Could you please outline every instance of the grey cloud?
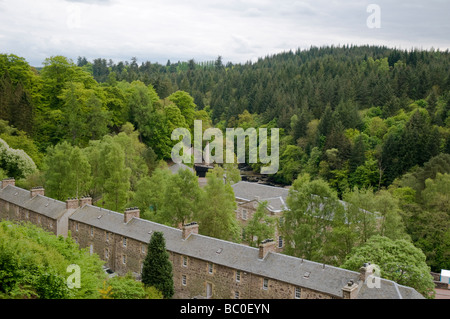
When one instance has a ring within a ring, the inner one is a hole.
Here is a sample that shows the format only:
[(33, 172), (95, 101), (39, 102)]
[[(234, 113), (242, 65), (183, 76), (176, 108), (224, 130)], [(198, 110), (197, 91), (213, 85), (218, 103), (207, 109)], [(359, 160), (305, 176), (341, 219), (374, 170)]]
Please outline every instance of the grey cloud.
[[(345, 1), (325, 0), (232, 0), (228, 1), (200, 0), (51, 0), (40, 2), (28, 0), (13, 0), (0, 11), (0, 46), (2, 50), (17, 54), (34, 61), (60, 53), (74, 59), (78, 56), (126, 59), (135, 56), (142, 60), (165, 63), (168, 59), (175, 61), (193, 58), (197, 61), (207, 60), (222, 55), (225, 61), (242, 62), (286, 50), (309, 47), (313, 45), (350, 44), (377, 44), (402, 47), (408, 49), (414, 46), (432, 47), (446, 49), (450, 47), (450, 20), (448, 16), (450, 1), (434, 0), (349, 0)], [(377, 3), (381, 8), (381, 29), (369, 29), (366, 22), (369, 15), (366, 10), (369, 3)], [(68, 23), (75, 13), (79, 13), (77, 28), (68, 28)], [(67, 9), (74, 6), (80, 9), (75, 12)], [(0, 7), (6, 2), (0, 0)], [(26, 12), (22, 7), (30, 7)]]
[(114, 3), (114, 0), (65, 0), (63, 1), (74, 3), (94, 4), (101, 5), (110, 5)]

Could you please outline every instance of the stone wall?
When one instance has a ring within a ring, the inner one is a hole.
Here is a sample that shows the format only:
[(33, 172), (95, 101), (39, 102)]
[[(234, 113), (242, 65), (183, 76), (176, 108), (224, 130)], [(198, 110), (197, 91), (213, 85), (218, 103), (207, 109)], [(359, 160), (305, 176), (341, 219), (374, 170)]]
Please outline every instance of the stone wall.
[[(243, 299), (295, 299), (295, 285), (260, 276), (221, 265), (212, 263), (196, 258), (169, 251), (170, 261), (172, 262), (175, 293), (173, 298), (180, 299), (188, 299), (196, 297), (207, 298), (207, 291), (211, 292), (209, 297), (216, 299), (232, 299), (236, 297)], [(142, 265), (147, 253), (147, 244), (127, 237), (125, 245), (123, 236), (81, 223), (70, 220), (69, 225), (72, 236), (82, 248), (92, 249), (92, 253), (98, 254), (100, 258), (106, 262), (106, 266), (118, 274), (123, 275), (130, 271), (139, 277)], [(323, 299), (332, 297), (304, 288), (299, 287), (301, 291), (301, 299)], [(268, 280), (265, 286), (264, 279)]]
[(52, 234), (58, 235), (58, 227), (57, 220), (48, 217), (38, 213), (31, 211), (27, 209), (6, 201), (0, 199), (0, 220), (6, 220), (22, 222), (29, 222), (34, 224), (40, 227), (45, 230), (54, 233)]
[(124, 275), (129, 271), (136, 274), (140, 274), (143, 261), (147, 253), (147, 244), (133, 239), (82, 223), (69, 220), (69, 228), (73, 237), (81, 248), (87, 248), (93, 253), (97, 254), (101, 259), (105, 261), (105, 266), (109, 268), (120, 275)]
[[(185, 299), (197, 297), (208, 297), (218, 299), (292, 299), (298, 297), (305, 299), (317, 299), (334, 298), (331, 296), (270, 278), (265, 278), (259, 275), (235, 269), (196, 258), (169, 251), (170, 259), (173, 266), (173, 274), (175, 293), (174, 298), (181, 298)], [(105, 266), (122, 276), (131, 271), (139, 278), (143, 263), (147, 254), (148, 243), (143, 242), (83, 223), (68, 218), (68, 224), (59, 224), (59, 228), (67, 226), (66, 230), (70, 231), (72, 238), (79, 244), (80, 248), (87, 248), (91, 253), (96, 254), (105, 262)], [(0, 200), (0, 216), (1, 220), (28, 221), (56, 235), (58, 226), (56, 219), (52, 219), (38, 213), (13, 204), (4, 200)], [(67, 216), (73, 211), (66, 211)], [(248, 218), (252, 217), (250, 212)]]

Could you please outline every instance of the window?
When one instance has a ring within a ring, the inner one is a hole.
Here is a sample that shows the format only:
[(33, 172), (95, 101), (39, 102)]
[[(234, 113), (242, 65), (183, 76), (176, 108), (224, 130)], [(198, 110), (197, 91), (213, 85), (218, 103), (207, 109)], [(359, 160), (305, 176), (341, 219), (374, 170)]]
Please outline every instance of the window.
[[(40, 225), (41, 222), (41, 218), (42, 217), (38, 216), (37, 221)], [(78, 228), (78, 223), (77, 226)], [(78, 232), (78, 229), (77, 230)]]
[(265, 278), (263, 280), (263, 289), (266, 290), (268, 289), (268, 280), (269, 279)]
[(187, 285), (187, 280), (186, 275), (182, 275), (182, 285), (185, 286)]
[(242, 209), (242, 218), (243, 220), (247, 220), (248, 216), (247, 218), (247, 212), (248, 214), (247, 209)]
[(105, 248), (105, 259), (109, 259), (109, 252), (108, 248)]
[(123, 247), (126, 247), (127, 245), (127, 238), (125, 237), (123, 237)]
[(209, 274), (213, 274), (213, 264), (212, 263), (208, 263), (208, 272)]
[(90, 255), (93, 255), (94, 250), (93, 245), (94, 244), (90, 244)]
[(234, 293), (234, 299), (239, 299), (239, 293), (240, 292), (236, 291)]
[(301, 289), (299, 287), (295, 287), (295, 293), (294, 298), (296, 299), (300, 299), (301, 295)]
[(143, 244), (141, 246), (141, 251), (144, 255), (146, 251), (146, 246), (147, 245)]
[(91, 225), (90, 232), (91, 236), (94, 236), (94, 229)]
[(123, 254), (122, 259), (123, 264), (126, 264), (126, 259), (127, 259), (125, 254), (124, 256)]
[[(78, 231), (78, 223), (75, 223), (75, 229), (77, 233)], [(38, 222), (40, 222), (40, 217), (38, 217)]]
[(283, 238), (284, 237), (280, 236), (278, 238), (278, 248), (282, 248), (283, 246)]
[(109, 242), (109, 234), (106, 230), (105, 232), (106, 242)]
[(187, 267), (187, 265), (188, 261), (186, 256), (182, 256), (182, 265), (183, 267)]
[(240, 282), (241, 276), (241, 271), (240, 270), (236, 270), (236, 274), (235, 279), (236, 277), (236, 282)]

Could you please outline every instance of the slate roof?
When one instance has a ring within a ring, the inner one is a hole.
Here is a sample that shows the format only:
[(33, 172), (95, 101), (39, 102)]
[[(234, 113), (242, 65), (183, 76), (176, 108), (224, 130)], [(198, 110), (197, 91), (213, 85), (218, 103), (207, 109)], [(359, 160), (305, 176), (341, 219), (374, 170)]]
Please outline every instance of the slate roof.
[(4, 189), (0, 189), (0, 198), (4, 200), (19, 206), (23, 206), (24, 203), (30, 199), (31, 195), (29, 191), (11, 185), (7, 185)]
[(256, 199), (260, 202), (267, 201), (268, 203), (268, 209), (273, 212), (280, 212), (285, 209), (287, 209), (286, 202), (289, 193), (289, 189), (285, 188), (271, 186), (257, 183), (253, 183), (244, 181), (240, 181), (232, 186), (234, 191), (235, 197), (238, 199), (246, 201), (251, 201)]
[(142, 219), (138, 218), (133, 218), (127, 223), (124, 222), (124, 214), (123, 214), (88, 204), (76, 210), (70, 217), (71, 220), (83, 223), (111, 232), (130, 238), (146, 243), (150, 242), (151, 234), (148, 232), (160, 231), (164, 233), (166, 238), (166, 242), (168, 243), (181, 238), (181, 230), (176, 229)]
[(48, 217), (55, 219), (59, 219), (66, 211), (66, 203), (44, 196), (38, 194), (36, 196), (24, 203), (24, 207), (30, 210), (41, 214)]
[(66, 211), (66, 203), (41, 195), (37, 195), (31, 198), (31, 192), (15, 186), (9, 185), (4, 188), (5, 189), (0, 189), (0, 198), (16, 205), (41, 214), (50, 218), (55, 219), (59, 219)]
[[(289, 194), (289, 189), (261, 184), (253, 182), (242, 181), (232, 185), (236, 199), (245, 201), (249, 201), (256, 200), (259, 202), (268, 201), (268, 209), (273, 212), (280, 212), (288, 209), (287, 204), (287, 198)], [(377, 219), (381, 218), (377, 212), (373, 213), (363, 209), (360, 209), (360, 211), (370, 214), (374, 214)], [(337, 200), (346, 210), (349, 204), (341, 200)], [(318, 196), (313, 194), (311, 196), (316, 197)], [(324, 204), (320, 204), (322, 208)]]
[(380, 289), (374, 288), (370, 288), (365, 284), (360, 286), (358, 293), (357, 299), (424, 299), (424, 297), (414, 289), (409, 287), (403, 286), (389, 280), (381, 279), (380, 285)]
[(171, 172), (175, 174), (180, 170), (185, 170), (187, 169), (194, 173), (195, 172), (193, 168), (187, 166), (187, 165), (180, 163), (182, 164), (178, 164), (176, 163), (167, 168), (171, 171)]
[[(163, 232), (167, 250), (184, 255), (243, 271), (278, 280), (317, 291), (322, 292), (338, 297), (342, 297), (342, 288), (351, 280), (357, 282), (360, 273), (331, 266), (313, 262), (277, 253), (270, 252), (263, 260), (258, 258), (259, 249), (193, 233), (184, 241), (181, 230), (138, 218), (133, 218), (126, 225), (123, 214), (103, 209), (90, 205), (86, 205), (73, 213), (69, 219), (80, 222), (146, 243), (150, 241), (152, 233), (158, 231)], [(421, 298), (421, 296), (411, 288), (395, 285), (388, 281), (383, 281), (380, 289), (361, 289), (360, 298), (384, 298), (398, 297), (397, 288), (403, 297)]]
[[(271, 252), (263, 259), (259, 259), (259, 249), (193, 233), (184, 241), (181, 230), (138, 218), (134, 218), (125, 224), (123, 214), (87, 204), (75, 210), (69, 219), (80, 222), (146, 243), (150, 241), (152, 233), (158, 231), (163, 232), (166, 242), (167, 250), (184, 255), (247, 272), (274, 279), (332, 295), (338, 297), (342, 297), (342, 289), (350, 279), (358, 283), (359, 273), (331, 266), (313, 262), (277, 253)], [(32, 198), (30, 192), (8, 184), (4, 189), (0, 189), (0, 198), (20, 206), (56, 219), (66, 212), (65, 203), (44, 196), (38, 195)], [(365, 284), (359, 287), (358, 299), (374, 299), (378, 298), (387, 299), (396, 298), (394, 299), (424, 298), (412, 288), (399, 285), (387, 280), (382, 280), (380, 289), (373, 288), (369, 289)]]

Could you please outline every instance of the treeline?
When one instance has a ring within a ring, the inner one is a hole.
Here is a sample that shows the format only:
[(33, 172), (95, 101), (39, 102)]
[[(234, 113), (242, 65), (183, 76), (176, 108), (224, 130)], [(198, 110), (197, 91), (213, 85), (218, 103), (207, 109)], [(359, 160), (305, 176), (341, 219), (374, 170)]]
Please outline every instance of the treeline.
[(187, 62), (162, 65), (157, 63), (143, 62), (139, 65), (134, 57), (131, 62), (107, 63), (105, 59), (96, 59), (92, 63), (80, 57), (77, 64), (90, 71), (98, 82), (106, 82), (110, 79), (130, 81), (138, 80), (151, 85), (162, 99), (178, 89), (187, 92), (193, 97), (198, 109), (206, 110), (215, 126), (220, 128), (233, 127), (255, 127), (266, 126), (283, 128), (284, 132), (282, 147), (283, 161), (282, 170), (271, 179), (280, 183), (291, 184), (299, 172), (304, 172), (330, 180), (340, 194), (348, 187), (361, 186), (389, 186), (394, 180), (416, 165), (420, 166), (436, 155), (450, 151), (450, 135), (447, 122), (450, 109), (450, 55), (448, 51), (399, 50), (384, 47), (354, 46), (335, 47), (331, 46), (278, 54), (261, 58), (254, 63), (224, 65), (220, 56), (214, 63), (201, 64), (191, 60)]
[[(226, 224), (229, 231), (214, 236), (240, 241), (242, 236), (233, 224), (208, 219), (204, 213), (220, 206), (206, 199), (217, 195), (229, 199), (228, 190), (202, 190), (196, 198), (187, 174), (183, 182), (174, 180), (160, 168), (160, 160), (169, 160), (174, 142), (170, 138), (173, 128), (184, 127), (192, 130), (194, 119), (202, 119), (204, 129), (213, 126), (223, 129), (230, 127), (280, 128), (280, 170), (269, 178), (274, 182), (290, 185), (300, 176), (310, 175), (311, 180), (324, 180), (339, 199), (351, 199), (352, 195), (367, 192), (391, 196), (401, 220), (400, 226), (417, 246), (423, 250), (433, 271), (450, 267), (448, 240), (450, 235), (448, 193), (443, 193), (449, 173), (450, 133), (450, 53), (433, 50), (400, 50), (383, 47), (346, 46), (315, 48), (286, 52), (243, 64), (223, 64), (221, 56), (214, 61), (200, 63), (193, 60), (162, 65), (158, 63), (131, 61), (115, 62), (100, 58), (91, 62), (80, 56), (76, 63), (62, 56), (49, 57), (38, 71), (21, 58), (14, 55), (0, 54), (0, 134), (1, 142), (0, 165), (2, 175), (23, 178), (17, 182), (25, 187), (45, 185), (47, 194), (60, 199), (91, 193), (97, 205), (120, 211), (128, 205), (140, 206), (144, 216), (171, 225), (202, 217), (205, 229), (210, 235), (207, 225), (211, 221), (211, 229)], [(266, 236), (272, 231), (257, 229), (256, 222), (246, 235), (256, 231)], [(329, 258), (335, 254), (327, 253), (316, 258)], [(370, 211), (379, 209), (377, 205), (365, 208)], [(157, 198), (155, 202), (147, 202), (147, 198)], [(229, 213), (234, 208), (226, 206)]]

